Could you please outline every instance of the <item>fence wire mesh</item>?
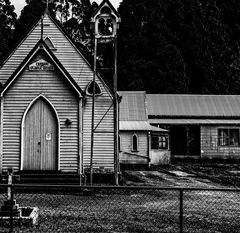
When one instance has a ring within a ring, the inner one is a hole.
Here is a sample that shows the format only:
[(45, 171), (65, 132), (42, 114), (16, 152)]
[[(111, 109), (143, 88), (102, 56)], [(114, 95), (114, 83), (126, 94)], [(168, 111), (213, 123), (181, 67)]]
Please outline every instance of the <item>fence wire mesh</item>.
[(218, 191), (206, 190), (202, 191), (200, 190), (196, 191), (190, 190), (184, 191), (184, 211), (183, 209), (184, 217), (183, 222), (185, 227), (184, 228), (184, 232), (194, 233), (207, 232), (222, 232), (226, 233), (231, 232), (239, 232), (240, 226), (240, 192), (228, 191)]
[[(31, 209), (37, 207), (39, 216), (36, 224), (26, 224), (22, 221), (18, 222), (14, 219), (13, 232), (103, 232), (107, 233), (126, 232), (136, 233), (175, 232), (239, 232), (240, 226), (240, 203), (239, 190), (202, 190), (174, 188), (132, 187), (82, 187), (70, 186), (66, 187), (48, 186), (26, 187), (28, 186), (13, 186), (13, 191), (14, 199), (20, 208)], [(3, 206), (6, 197), (6, 189), (0, 189), (0, 202)], [(9, 232), (9, 225), (0, 224), (0, 232)], [(182, 203), (181, 198), (180, 192), (182, 192)]]

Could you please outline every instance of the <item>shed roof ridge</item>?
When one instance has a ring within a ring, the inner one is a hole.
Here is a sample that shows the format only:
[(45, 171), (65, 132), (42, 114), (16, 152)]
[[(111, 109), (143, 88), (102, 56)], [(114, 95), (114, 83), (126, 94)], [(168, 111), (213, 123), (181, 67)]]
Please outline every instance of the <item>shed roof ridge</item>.
[(129, 93), (131, 94), (138, 93), (146, 93), (146, 91), (116, 91), (119, 93), (127, 93), (125, 94)]
[(147, 96), (155, 96), (153, 95), (158, 96), (182, 96), (197, 97), (201, 96), (204, 97), (222, 97), (220, 96), (225, 97), (240, 97), (240, 95), (228, 94), (230, 95), (226, 94), (227, 95), (223, 94), (225, 95), (219, 94), (158, 94), (146, 93)]
[(240, 95), (183, 95), (175, 94), (177, 95), (160, 94), (147, 95), (147, 108), (149, 116), (179, 117), (202, 117), (208, 118), (215, 117), (235, 117), (240, 116)]

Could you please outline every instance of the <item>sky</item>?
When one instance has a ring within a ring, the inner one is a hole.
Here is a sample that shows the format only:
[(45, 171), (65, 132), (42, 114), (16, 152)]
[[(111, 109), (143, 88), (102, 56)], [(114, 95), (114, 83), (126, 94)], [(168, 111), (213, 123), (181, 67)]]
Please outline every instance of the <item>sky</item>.
[[(11, 2), (15, 7), (15, 11), (19, 17), (21, 11), (25, 5), (25, 3), (26, 5), (25, 0), (11, 0)], [(115, 8), (117, 9), (121, 0), (110, 0), (110, 1)], [(101, 0), (91, 0), (91, 2), (94, 1), (98, 3), (98, 4), (101, 3)]]

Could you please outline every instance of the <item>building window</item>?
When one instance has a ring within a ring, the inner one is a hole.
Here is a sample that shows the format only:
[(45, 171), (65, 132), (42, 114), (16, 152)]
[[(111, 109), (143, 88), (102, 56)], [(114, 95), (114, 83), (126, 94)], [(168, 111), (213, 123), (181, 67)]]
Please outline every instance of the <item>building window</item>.
[(235, 129), (237, 128), (233, 129), (220, 129), (218, 130), (219, 146), (238, 146), (240, 145), (239, 136), (239, 129)]
[[(86, 89), (86, 93), (89, 95), (93, 95), (93, 89), (94, 83), (92, 80), (88, 85)], [(101, 89), (97, 82), (95, 82), (95, 95), (101, 95), (102, 91), (101, 93)]]
[(121, 136), (119, 134), (118, 139), (118, 146), (119, 152), (123, 151), (121, 149)]
[(52, 41), (49, 37), (46, 37), (44, 41), (51, 50), (55, 50), (55, 47)]
[(152, 143), (151, 148), (154, 149), (168, 149), (168, 137), (165, 135), (153, 135), (151, 139), (151, 145)]
[(136, 134), (135, 133), (132, 137), (132, 151), (138, 151), (138, 138)]

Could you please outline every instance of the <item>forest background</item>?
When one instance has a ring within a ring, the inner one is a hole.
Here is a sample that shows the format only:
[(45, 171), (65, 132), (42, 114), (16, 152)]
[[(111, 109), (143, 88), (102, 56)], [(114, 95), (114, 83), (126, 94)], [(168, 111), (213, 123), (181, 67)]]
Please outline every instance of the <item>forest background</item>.
[[(148, 93), (215, 94), (240, 94), (240, 0), (235, 0), (123, 0), (120, 4), (118, 11), (121, 17), (121, 22), (118, 34), (118, 90), (144, 90)], [(52, 0), (49, 4), (49, 10), (79, 47), (82, 52), (91, 60), (93, 56), (93, 30), (90, 24), (91, 16), (98, 6), (96, 2), (91, 3), (90, 0)], [(26, 0), (26, 4), (18, 19), (10, 0), (0, 0), (0, 60), (2, 64), (18, 42), (24, 37), (31, 27), (46, 9), (46, 4), (44, 0)], [(100, 47), (98, 58), (98, 64), (99, 70), (111, 84), (112, 56), (112, 49), (110, 45)]]

